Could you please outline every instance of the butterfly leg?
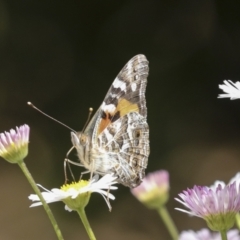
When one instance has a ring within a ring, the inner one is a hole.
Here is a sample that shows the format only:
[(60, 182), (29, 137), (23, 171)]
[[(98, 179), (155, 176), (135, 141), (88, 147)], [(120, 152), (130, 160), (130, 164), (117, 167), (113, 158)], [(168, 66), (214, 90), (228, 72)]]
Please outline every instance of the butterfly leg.
[(67, 169), (66, 167), (67, 165), (70, 172), (73, 179), (74, 179), (74, 178), (69, 162), (70, 160), (68, 159), (69, 155), (74, 148), (75, 147), (71, 147), (69, 151), (68, 151), (64, 160), (64, 169), (65, 183), (66, 184), (68, 180), (67, 175)]
[(90, 179), (92, 179), (93, 175), (94, 164), (95, 162), (93, 159), (92, 164), (92, 169), (90, 171)]
[(69, 155), (74, 148), (74, 147), (75, 146), (71, 147), (69, 151), (67, 152), (66, 157), (64, 160), (64, 168), (65, 184), (66, 184), (68, 180), (67, 175), (67, 165), (68, 167), (68, 168), (73, 180), (75, 181), (75, 179), (72, 171), (71, 168), (70, 164), (79, 166), (83, 166), (79, 163), (77, 163), (72, 161), (68, 158), (69, 156)]
[(75, 181), (74, 175), (73, 175), (70, 164), (70, 160), (67, 158), (65, 158), (64, 161), (64, 173), (65, 179), (65, 183), (66, 185), (68, 181), (67, 174), (67, 166), (73, 179)]
[(79, 179), (80, 180), (81, 180), (83, 175), (91, 172), (88, 170), (87, 171), (81, 172)]
[[(93, 173), (92, 171), (88, 170), (87, 170), (83, 172), (81, 172), (80, 179), (81, 180), (83, 175), (89, 173), (90, 173), (90, 180), (96, 176), (97, 175), (93, 176)], [(103, 175), (103, 173), (98, 171), (95, 171), (94, 173), (97, 174)], [(85, 167), (82, 165), (81, 165), (81, 166)]]

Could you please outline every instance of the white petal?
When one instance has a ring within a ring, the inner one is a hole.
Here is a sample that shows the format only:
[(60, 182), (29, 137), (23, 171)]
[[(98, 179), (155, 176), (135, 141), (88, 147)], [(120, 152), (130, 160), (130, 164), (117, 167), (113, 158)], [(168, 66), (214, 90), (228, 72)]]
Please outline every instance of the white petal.
[(238, 172), (230, 181), (229, 183), (233, 183), (234, 181), (238, 184), (240, 184), (240, 172)]
[(219, 88), (223, 90), (226, 94), (219, 94), (218, 98), (230, 98), (232, 100), (240, 98), (240, 82), (233, 83), (231, 80), (224, 80), (224, 84), (223, 85), (219, 85)]
[(66, 204), (65, 206), (65, 210), (66, 210), (70, 212), (72, 212), (72, 208), (71, 210)]
[(216, 180), (218, 181), (215, 181), (213, 185), (212, 185), (209, 187), (215, 191), (219, 184), (220, 185), (223, 187), (225, 187), (226, 184), (222, 181)]
[(38, 203), (34, 203), (29, 206), (30, 208), (33, 207), (39, 206), (43, 204), (40, 202), (36, 202)]
[(104, 195), (110, 199), (114, 200), (115, 199), (114, 195), (110, 193), (103, 190), (99, 190), (101, 189), (94, 191), (97, 192), (103, 195)]

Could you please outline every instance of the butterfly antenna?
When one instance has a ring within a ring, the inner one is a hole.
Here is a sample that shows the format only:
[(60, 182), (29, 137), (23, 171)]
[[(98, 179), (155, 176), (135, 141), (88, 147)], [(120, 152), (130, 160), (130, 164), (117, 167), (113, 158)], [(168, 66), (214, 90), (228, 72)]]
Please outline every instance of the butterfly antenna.
[(30, 102), (27, 102), (27, 104), (39, 112), (47, 117), (63, 126), (76, 133), (77, 132), (65, 124), (50, 116), (39, 109), (34, 105)]
[(93, 108), (89, 108), (89, 112), (87, 120), (83, 128), (82, 132), (85, 132), (83, 131), (87, 128), (86, 127), (90, 120), (93, 110)]

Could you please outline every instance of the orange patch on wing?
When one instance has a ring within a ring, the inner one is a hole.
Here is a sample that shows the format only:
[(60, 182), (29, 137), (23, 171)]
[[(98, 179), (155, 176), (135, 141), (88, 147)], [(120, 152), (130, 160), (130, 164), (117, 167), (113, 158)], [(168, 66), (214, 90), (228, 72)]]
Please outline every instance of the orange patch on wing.
[(105, 112), (106, 116), (106, 118), (102, 118), (99, 125), (98, 131), (98, 135), (112, 122), (111, 120), (114, 115), (118, 112), (120, 113), (120, 117), (126, 115), (131, 112), (139, 112), (139, 109), (137, 104), (134, 104), (129, 101), (125, 99), (119, 99), (118, 104), (114, 112)]
[(101, 119), (98, 130), (98, 136), (111, 122), (111, 121), (109, 117), (109, 116), (108, 112), (107, 115), (106, 119)]

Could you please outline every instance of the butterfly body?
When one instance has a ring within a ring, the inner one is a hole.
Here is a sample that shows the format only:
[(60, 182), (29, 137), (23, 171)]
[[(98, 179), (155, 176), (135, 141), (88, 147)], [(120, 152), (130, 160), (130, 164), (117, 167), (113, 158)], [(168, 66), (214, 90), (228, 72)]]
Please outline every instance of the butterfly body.
[(145, 175), (145, 170), (147, 166), (149, 151), (149, 130), (146, 118), (147, 114), (145, 94), (148, 72), (148, 61), (144, 55), (139, 54), (131, 59), (123, 68), (115, 79), (106, 96), (102, 104), (84, 131), (78, 134), (72, 132), (72, 142), (78, 153), (79, 158), (82, 165), (91, 172), (97, 173), (101, 175), (112, 173), (118, 177), (118, 182), (131, 188), (140, 184)]

